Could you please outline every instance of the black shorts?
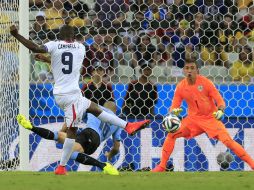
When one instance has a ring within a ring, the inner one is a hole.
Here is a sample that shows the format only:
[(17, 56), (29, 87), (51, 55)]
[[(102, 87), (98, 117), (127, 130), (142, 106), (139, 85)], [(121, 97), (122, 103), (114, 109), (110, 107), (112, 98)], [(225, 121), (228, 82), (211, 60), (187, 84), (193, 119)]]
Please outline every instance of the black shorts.
[(90, 128), (86, 128), (77, 135), (76, 142), (80, 144), (84, 150), (84, 153), (89, 155), (94, 153), (99, 146), (100, 144), (100, 137), (98, 133), (94, 130)]

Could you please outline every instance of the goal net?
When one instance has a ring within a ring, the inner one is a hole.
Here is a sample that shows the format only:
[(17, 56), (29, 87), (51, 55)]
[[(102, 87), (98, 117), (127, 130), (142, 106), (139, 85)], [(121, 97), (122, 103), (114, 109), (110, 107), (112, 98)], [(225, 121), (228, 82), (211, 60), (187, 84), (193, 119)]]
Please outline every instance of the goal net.
[(19, 164), (18, 135), (19, 137), (18, 126), (15, 118), (19, 110), (18, 101), (19, 90), (18, 89), (18, 55), (17, 57), (18, 49), (18, 44), (10, 35), (8, 29), (12, 23), (15, 23), (18, 19), (18, 1), (12, 0), (7, 3), (1, 2), (0, 5), (0, 33), (1, 37), (0, 48), (0, 109), (0, 167), (1, 170), (9, 170), (16, 169)]
[[(29, 38), (38, 44), (58, 39), (59, 29), (64, 23), (75, 27), (76, 39), (86, 46), (86, 55), (81, 72), (80, 84), (85, 96), (99, 104), (113, 100), (117, 109), (116, 114), (129, 121), (134, 121), (146, 118), (152, 121), (150, 126), (132, 137), (123, 132), (119, 154), (112, 161), (116, 167), (123, 171), (128, 170), (141, 170), (148, 167), (153, 168), (159, 163), (163, 143), (167, 134), (160, 124), (170, 108), (176, 85), (183, 77), (182, 68), (185, 60), (194, 59), (200, 67), (200, 73), (213, 81), (225, 100), (227, 107), (225, 113), (226, 117), (223, 121), (231, 136), (246, 149), (249, 154), (254, 158), (253, 101), (254, 88), (253, 39), (253, 21), (254, 8), (251, 3), (236, 1), (172, 1), (154, 0), (148, 1), (126, 0), (75, 0), (69, 1), (57, 0), (53, 1), (30, 1), (29, 10)], [(13, 7), (0, 3), (1, 13), (1, 20), (0, 99), (0, 128), (1, 168), (6, 169), (6, 164), (11, 162), (12, 168), (16, 168), (18, 161), (18, 151), (17, 146), (18, 128), (15, 118), (18, 112), (18, 88), (17, 83), (18, 77), (17, 44), (10, 36), (6, 29), (10, 23), (17, 20), (17, 1), (12, 0)], [(177, 140), (174, 151), (168, 162), (168, 169), (176, 171), (208, 171), (231, 170), (249, 170), (250, 168), (220, 142), (208, 138), (205, 133), (195, 138), (187, 140), (182, 138)], [(64, 112), (56, 105), (52, 92), (54, 79), (49, 65), (46, 60), (50, 57), (46, 54), (31, 54), (30, 58), (29, 111), (30, 119), (34, 125), (57, 131), (61, 128), (64, 120)], [(31, 132), (29, 138), (29, 169), (36, 171), (53, 171), (59, 162), (62, 151), (62, 146), (56, 142), (43, 139)], [(102, 143), (92, 156), (106, 162), (105, 152), (110, 150), (112, 143), (111, 139)], [(98, 169), (88, 166), (84, 166), (69, 160), (68, 166), (71, 171), (93, 171)], [(184, 102), (181, 117), (185, 117), (188, 110)], [(96, 69), (98, 65), (106, 73), (102, 75), (98, 74)], [(107, 86), (102, 88), (100, 80)], [(221, 155), (227, 155), (225, 159), (221, 159)], [(94, 86), (100, 87), (96, 91)]]

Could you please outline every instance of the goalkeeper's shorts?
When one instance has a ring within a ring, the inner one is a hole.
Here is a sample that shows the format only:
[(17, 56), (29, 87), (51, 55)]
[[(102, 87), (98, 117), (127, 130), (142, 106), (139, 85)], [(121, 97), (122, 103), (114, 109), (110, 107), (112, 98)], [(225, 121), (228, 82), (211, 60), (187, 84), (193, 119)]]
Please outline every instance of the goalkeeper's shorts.
[(185, 137), (188, 138), (192, 138), (197, 136), (203, 133), (206, 133), (209, 137), (210, 138), (214, 138), (221, 134), (228, 134), (228, 132), (225, 127), (225, 126), (222, 122), (218, 120), (213, 117), (208, 118), (206, 117), (194, 117), (188, 116), (182, 120), (181, 123), (181, 128), (182, 133), (186, 134)]
[(83, 130), (77, 135), (76, 142), (80, 144), (82, 147), (84, 151), (84, 153), (90, 155), (94, 153), (99, 146), (100, 144), (100, 137), (98, 133), (94, 130), (90, 128), (87, 128)]

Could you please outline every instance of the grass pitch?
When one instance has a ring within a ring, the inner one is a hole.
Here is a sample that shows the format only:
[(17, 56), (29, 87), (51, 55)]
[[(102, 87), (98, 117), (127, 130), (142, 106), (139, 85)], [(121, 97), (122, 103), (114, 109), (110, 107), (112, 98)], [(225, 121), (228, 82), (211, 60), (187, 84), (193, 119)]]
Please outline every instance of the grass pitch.
[(181, 190), (217, 190), (221, 189), (226, 190), (250, 190), (254, 189), (254, 172), (172, 172), (162, 173), (140, 172), (124, 172), (119, 175), (121, 176), (111, 176), (96, 172), (69, 172), (69, 176), (56, 176), (52, 173), (40, 172), (18, 172), (0, 172), (0, 190), (67, 190), (71, 189), (76, 190), (141, 190), (160, 190), (164, 189)]

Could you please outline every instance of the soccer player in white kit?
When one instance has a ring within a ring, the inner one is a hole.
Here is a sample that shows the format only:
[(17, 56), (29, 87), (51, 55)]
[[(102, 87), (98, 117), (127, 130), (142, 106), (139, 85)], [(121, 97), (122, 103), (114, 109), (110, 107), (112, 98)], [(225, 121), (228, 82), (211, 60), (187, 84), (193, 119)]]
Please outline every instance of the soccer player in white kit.
[(65, 113), (65, 121), (68, 128), (66, 138), (63, 147), (63, 151), (59, 166), (55, 169), (55, 174), (60, 175), (66, 175), (67, 171), (65, 167), (72, 153), (72, 149), (74, 145), (76, 136), (77, 125), (82, 118), (84, 112), (92, 113), (94, 115), (104, 122), (124, 128), (128, 134), (133, 135), (138, 131), (146, 127), (151, 121), (147, 120), (136, 122), (127, 122), (114, 115), (102, 110), (98, 105), (84, 97), (82, 95), (79, 85), (80, 71), (85, 54), (85, 47), (80, 43), (76, 42), (73, 27), (66, 25), (62, 26), (59, 33), (60, 39), (59, 41), (51, 41), (41, 46), (38, 45), (19, 34), (17, 29), (14, 25), (10, 27), (10, 33), (27, 48), (35, 53), (51, 53), (51, 66), (55, 82), (53, 92), (56, 102)]

